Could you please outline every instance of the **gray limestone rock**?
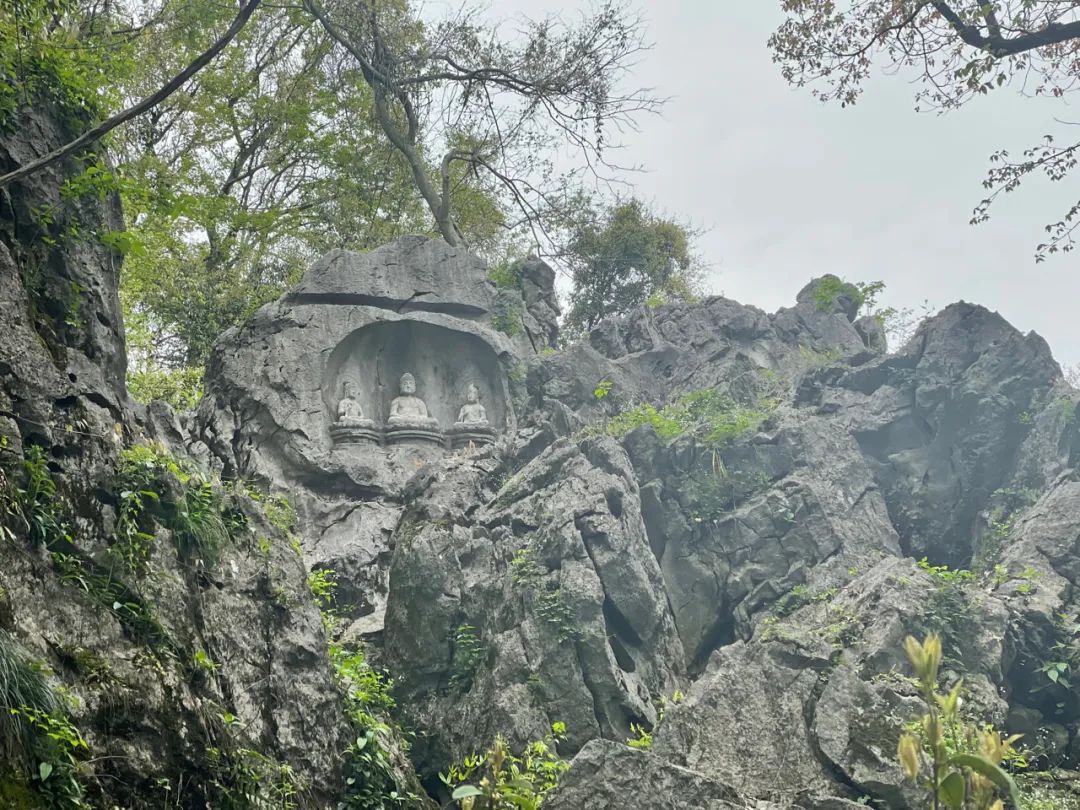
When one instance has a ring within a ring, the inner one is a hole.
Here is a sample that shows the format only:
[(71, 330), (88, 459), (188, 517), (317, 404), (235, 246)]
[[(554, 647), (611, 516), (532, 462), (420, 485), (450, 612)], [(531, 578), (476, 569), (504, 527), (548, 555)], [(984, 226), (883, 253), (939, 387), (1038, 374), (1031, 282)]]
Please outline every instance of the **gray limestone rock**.
[(671, 763), (661, 756), (633, 750), (619, 744), (597, 740), (591, 742), (574, 758), (570, 770), (561, 778), (559, 788), (545, 802), (544, 806), (552, 810), (606, 810), (631, 804), (636, 807), (665, 808), (672, 810), (737, 810), (759, 806), (746, 803), (740, 795), (728, 786)]

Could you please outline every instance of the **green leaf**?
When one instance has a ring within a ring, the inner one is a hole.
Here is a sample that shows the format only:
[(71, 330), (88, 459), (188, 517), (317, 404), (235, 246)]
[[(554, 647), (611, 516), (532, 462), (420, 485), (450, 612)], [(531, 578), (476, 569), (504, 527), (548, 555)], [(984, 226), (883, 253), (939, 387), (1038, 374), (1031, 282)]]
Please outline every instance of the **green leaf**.
[(994, 763), (982, 756), (971, 754), (957, 754), (947, 760), (946, 766), (965, 767), (977, 772), (991, 781), (1001, 790), (1007, 793), (1011, 802), (1014, 807), (1021, 807), (1020, 793), (1015, 782), (1011, 776)]
[(53, 771), (53, 765), (47, 762), (41, 762), (39, 765), (39, 774), (40, 778), (43, 782), (47, 780)]
[(451, 799), (456, 800), (483, 795), (482, 791), (473, 785), (462, 785), (455, 789), (452, 794)]
[(962, 810), (966, 792), (966, 782), (961, 773), (953, 771), (941, 783), (939, 789), (939, 797), (946, 805), (954, 810)]

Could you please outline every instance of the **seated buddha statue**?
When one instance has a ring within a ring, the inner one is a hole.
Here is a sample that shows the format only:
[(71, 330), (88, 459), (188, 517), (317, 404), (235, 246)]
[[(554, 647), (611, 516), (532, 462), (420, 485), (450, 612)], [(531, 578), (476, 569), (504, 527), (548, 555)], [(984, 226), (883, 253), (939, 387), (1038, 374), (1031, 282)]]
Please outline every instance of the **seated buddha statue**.
[(466, 391), (466, 402), (460, 410), (455, 427), (474, 427), (485, 426), (489, 424), (484, 406), (479, 403), (480, 392), (476, 384), (470, 383)]
[(355, 397), (355, 387), (352, 381), (347, 380), (342, 383), (342, 397), (338, 403), (336, 424), (345, 427), (365, 427), (372, 425), (372, 420), (365, 418), (361, 406)]
[(416, 396), (416, 384), (413, 376), (406, 372), (400, 378), (400, 394), (392, 400), (388, 420), (388, 426), (403, 425), (412, 425), (438, 428), (438, 421), (434, 418), (429, 416), (426, 405), (422, 399)]

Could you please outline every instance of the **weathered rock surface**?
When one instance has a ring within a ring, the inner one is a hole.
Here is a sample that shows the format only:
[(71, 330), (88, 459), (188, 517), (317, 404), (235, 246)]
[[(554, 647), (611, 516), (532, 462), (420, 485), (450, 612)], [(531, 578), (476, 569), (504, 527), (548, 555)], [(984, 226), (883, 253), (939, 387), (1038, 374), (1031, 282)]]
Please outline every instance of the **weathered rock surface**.
[[(331, 807), (341, 800), (343, 751), (352, 740), (328, 660), (325, 633), (305, 580), (311, 569), (337, 573), (338, 643), (360, 645), (394, 677), (399, 718), (417, 732), (409, 755), (430, 789), (449, 764), (504, 733), (515, 748), (565, 722), (564, 755), (577, 757), (547, 804), (556, 809), (620, 807), (848, 809), (863, 797), (895, 809), (919, 805), (894, 761), (898, 734), (919, 706), (901, 650), (904, 636), (938, 632), (946, 644), (943, 686), (964, 678), (969, 716), (1028, 734), (1039, 769), (1080, 767), (1080, 690), (1047, 677), (1048, 662), (1078, 666), (1074, 626), (1080, 622), (1080, 395), (1065, 384), (1046, 344), (980, 307), (957, 303), (927, 321), (898, 353), (885, 354), (884, 330), (835, 279), (808, 284), (793, 307), (771, 314), (720, 297), (641, 310), (603, 323), (584, 340), (553, 352), (558, 336), (554, 272), (540, 260), (522, 261), (492, 281), (482, 261), (437, 241), (412, 236), (364, 255), (335, 250), (314, 265), (300, 285), (219, 340), (198, 414), (184, 425), (162, 406), (136, 407), (125, 393), (123, 335), (115, 293), (119, 259), (92, 241), (37, 240), (32, 210), (55, 203), (70, 164), (11, 188), (0, 199), (0, 427), (5, 492), (20, 483), (20, 461), (41, 447), (72, 529), (61, 541), (0, 543), (0, 629), (48, 665), (81, 701), (74, 715), (99, 757), (95, 783), (102, 806), (146, 806), (166, 781), (190, 808), (213, 802), (220, 786), (207, 750), (256, 751), (297, 774), (304, 807)], [(243, 493), (234, 494), (238, 534), (217, 560), (191, 560), (163, 529), (153, 543), (151, 578), (110, 568), (120, 497), (113, 487), (118, 450), (145, 434), (289, 501), (296, 520), (270, 522)], [(412, 373), (436, 429), (395, 438), (387, 425), (402, 373)], [(452, 443), (468, 384), (476, 385), (495, 440)], [(63, 210), (98, 229), (119, 227), (119, 210), (92, 200)], [(0, 172), (33, 157), (27, 138), (0, 139)], [(342, 430), (338, 419), (346, 381), (365, 420), (363, 431)], [(24, 121), (46, 149), (64, 138), (43, 112)], [(419, 793), (399, 741), (384, 740), (401, 784)], [(158, 616), (161, 631), (149, 646), (123, 611)], [(623, 745), (640, 728), (653, 733), (650, 752)], [(706, 430), (686, 420), (707, 391)], [(94, 598), (94, 575), (110, 583), (113, 606)]]
[[(127, 396), (124, 380), (126, 362), (117, 286), (121, 257), (88, 235), (123, 228), (117, 198), (61, 196), (60, 185), (85, 167), (68, 160), (0, 191), (0, 635), (13, 641), (47, 672), (53, 689), (65, 688), (73, 722), (90, 747), (79, 773), (88, 807), (218, 806), (247, 768), (266, 781), (286, 773), (304, 807), (333, 807), (344, 792), (343, 753), (351, 737), (327, 655), (327, 639), (307, 585), (307, 566), (280, 528), (271, 524), (249, 498), (239, 496), (229, 505), (234, 539), (214, 561), (185, 554), (175, 534), (164, 528), (146, 536), (150, 556), (143, 574), (127, 569), (114, 554), (121, 495), (115, 483), (119, 449), (151, 438), (168, 442), (183, 461), (185, 435), (167, 408), (135, 406)], [(0, 139), (0, 173), (4, 173), (70, 140), (46, 103)], [(5, 806), (36, 807), (7, 761), (0, 762), (0, 792)], [(57, 490), (34, 500), (23, 462), (41, 450), (37, 474), (52, 481)], [(6, 718), (12, 698), (8, 680), (0, 688)], [(32, 212), (54, 210), (51, 224)]]

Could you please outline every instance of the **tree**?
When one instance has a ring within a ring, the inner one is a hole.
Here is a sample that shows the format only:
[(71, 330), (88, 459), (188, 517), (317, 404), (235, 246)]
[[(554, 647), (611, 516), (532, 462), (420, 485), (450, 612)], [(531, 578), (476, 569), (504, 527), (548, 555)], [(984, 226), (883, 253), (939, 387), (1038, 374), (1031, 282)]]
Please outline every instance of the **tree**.
[[(1080, 7), (1072, 0), (781, 0), (786, 19), (770, 39), (770, 45), (786, 79), (797, 86), (812, 86), (815, 96), (847, 105), (857, 102), (872, 67), (881, 60), (892, 71), (915, 69), (921, 78), (916, 95), (916, 109), (953, 110), (980, 95), (1018, 83), (1024, 94), (1062, 97), (1076, 90), (1080, 61)], [(1052, 181), (1062, 180), (1075, 168), (1080, 152), (1080, 139), (1060, 144), (1049, 134), (1043, 142), (1025, 150), (1018, 159), (1001, 150), (991, 156), (991, 167), (984, 182), (987, 196), (974, 208), (972, 224), (987, 221), (992, 204), (1002, 195), (1016, 189), (1029, 175), (1041, 173)], [(1036, 247), (1036, 260), (1074, 247), (1074, 232), (1080, 225), (1080, 201), (1046, 229), (1050, 238)]]
[[(453, 246), (464, 242), (455, 201), (464, 186), (479, 189), (501, 203), (507, 229), (528, 228), (535, 242), (546, 244), (552, 222), (564, 214), (580, 174), (614, 168), (606, 159), (610, 131), (633, 125), (636, 114), (657, 109), (659, 104), (646, 90), (622, 91), (618, 85), (644, 47), (641, 22), (610, 1), (572, 27), (551, 18), (524, 23), (515, 37), (481, 21), (479, 11), (466, 10), (435, 25), (423, 24), (407, 0), (302, 0), (305, 7), (340, 46), (342, 58), (352, 60), (374, 94), (374, 113), (388, 141), (406, 159), (416, 186), (444, 239)], [(551, 156), (566, 144), (578, 152), (582, 166), (556, 179)]]
[(600, 211), (592, 210), (572, 225), (563, 259), (570, 269), (573, 285), (566, 325), (571, 332), (592, 329), (603, 317), (626, 312), (646, 301), (693, 297), (699, 288), (701, 272), (692, 251), (692, 233), (684, 226), (653, 214), (638, 200), (632, 199)]
[[(371, 93), (355, 71), (338, 71), (330, 59), (330, 41), (320, 27), (301, 11), (267, 7), (237, 38), (236, 45), (191, 82), (186, 92), (163, 104), (121, 132), (113, 149), (127, 178), (123, 197), (129, 220), (129, 247), (122, 288), (135, 368), (202, 366), (217, 335), (281, 292), (317, 254), (333, 246), (371, 247), (424, 226), (406, 166), (385, 141), (368, 113)], [(223, 11), (215, 0), (169, 1), (156, 34), (138, 41), (137, 56), (141, 69), (125, 89), (129, 96), (140, 96), (187, 58), (186, 49), (201, 41)]]
[[(93, 145), (119, 126), (155, 108), (185, 85), (189, 79), (211, 62), (236, 36), (263, 0), (241, 0), (238, 11), (227, 29), (207, 48), (151, 94), (85, 131), (73, 140), (38, 159), (0, 177), (0, 188), (68, 156), (76, 154)], [(24, 8), (17, 4), (0, 19), (0, 29), (10, 29), (19, 60), (3, 59), (5, 72), (18, 72), (11, 69), (17, 61), (21, 68), (23, 55), (19, 47), (22, 38), (38, 47), (47, 43), (55, 46), (56, 39), (69, 40), (63, 46), (79, 53), (86, 48), (71, 42), (70, 31), (64, 29), (65, 14), (73, 10), (82, 30), (76, 29), (76, 34), (95, 33), (94, 26), (98, 21), (111, 22), (109, 2), (104, 3), (100, 15), (97, 3), (84, 10), (77, 2), (44, 2), (29, 0)], [(11, 91), (10, 87), (0, 95), (0, 102), (10, 102), (10, 98), (5, 98)], [(47, 52), (44, 48), (38, 56)], [(59, 30), (61, 37), (54, 36)], [(88, 96), (87, 103), (92, 104)]]

